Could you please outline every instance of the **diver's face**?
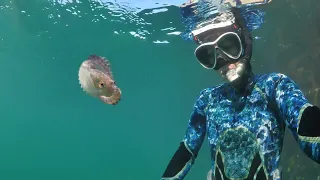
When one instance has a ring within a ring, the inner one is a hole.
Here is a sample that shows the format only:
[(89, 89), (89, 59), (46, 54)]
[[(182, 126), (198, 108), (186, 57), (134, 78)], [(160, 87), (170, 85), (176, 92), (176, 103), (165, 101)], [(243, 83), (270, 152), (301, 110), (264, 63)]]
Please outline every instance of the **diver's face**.
[(228, 82), (231, 83), (235, 83), (243, 77), (245, 70), (244, 66), (243, 64), (239, 62), (234, 62), (236, 63), (230, 63), (226, 64), (219, 69), (218, 71), (219, 73), (222, 77), (224, 79)]

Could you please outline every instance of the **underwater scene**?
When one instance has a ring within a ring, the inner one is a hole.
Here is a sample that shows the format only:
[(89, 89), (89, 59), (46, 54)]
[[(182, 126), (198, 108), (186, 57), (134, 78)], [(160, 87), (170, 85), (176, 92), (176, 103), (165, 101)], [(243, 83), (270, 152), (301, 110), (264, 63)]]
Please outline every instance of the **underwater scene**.
[[(227, 12), (234, 7), (238, 9), (253, 40), (251, 63), (254, 74), (282, 73), (291, 78), (296, 84), (310, 104), (320, 106), (320, 49), (320, 1), (310, 0), (301, 1), (295, 0), (172, 0), (0, 0), (0, 75), (2, 82), (0, 93), (1, 112), (0, 117), (0, 180), (138, 180), (171, 179), (163, 176), (166, 170), (172, 174), (168, 165), (184, 139), (186, 144), (190, 141), (185, 139), (186, 131), (190, 131), (190, 139), (195, 137), (200, 125), (196, 124), (194, 130), (188, 130), (190, 117), (201, 91), (207, 88), (216, 86), (226, 81), (212, 68), (205, 68), (195, 49), (203, 42), (195, 38), (195, 33), (202, 34), (218, 27), (209, 25), (222, 22), (224, 17), (216, 18), (220, 12)], [(272, 161), (280, 161), (279, 167), (258, 167), (266, 172), (270, 168), (279, 168), (282, 172), (282, 180), (320, 180), (320, 164), (307, 155), (289, 128), (285, 128), (283, 144), (280, 160), (276, 155), (272, 157)], [(200, 149), (192, 149), (190, 145), (183, 151), (196, 159), (189, 160), (179, 169), (178, 165), (171, 165), (180, 170), (174, 179), (182, 179), (182, 174), (188, 171), (185, 180), (206, 180), (209, 170), (217, 163), (211, 159), (213, 151), (210, 149), (213, 143), (205, 137)], [(214, 40), (208, 47), (215, 46), (214, 59), (217, 65), (221, 53), (235, 59), (227, 45)], [(320, 159), (320, 141), (318, 136), (312, 139), (319, 144), (308, 151)], [(239, 53), (247, 50), (240, 38)], [(254, 137), (241, 131), (249, 139)], [(188, 170), (190, 163), (194, 160), (192, 168)], [(212, 41), (204, 38), (206, 43)], [(219, 94), (212, 98), (220, 98)], [(227, 175), (226, 179), (233, 179)]]

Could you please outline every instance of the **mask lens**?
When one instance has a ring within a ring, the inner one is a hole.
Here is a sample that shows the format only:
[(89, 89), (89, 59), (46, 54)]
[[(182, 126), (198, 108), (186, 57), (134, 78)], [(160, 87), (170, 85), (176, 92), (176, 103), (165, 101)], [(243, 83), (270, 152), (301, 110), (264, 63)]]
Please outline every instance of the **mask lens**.
[(196, 53), (196, 58), (198, 59), (199, 63), (203, 65), (205, 67), (209, 69), (213, 68), (215, 64), (216, 58), (216, 52), (215, 47), (210, 45), (211, 46), (204, 46), (197, 49), (195, 55)]
[(242, 51), (241, 46), (241, 42), (237, 35), (233, 34), (228, 34), (221, 37), (221, 38), (217, 43), (218, 46), (220, 50), (231, 58), (236, 59), (237, 59), (241, 52)]

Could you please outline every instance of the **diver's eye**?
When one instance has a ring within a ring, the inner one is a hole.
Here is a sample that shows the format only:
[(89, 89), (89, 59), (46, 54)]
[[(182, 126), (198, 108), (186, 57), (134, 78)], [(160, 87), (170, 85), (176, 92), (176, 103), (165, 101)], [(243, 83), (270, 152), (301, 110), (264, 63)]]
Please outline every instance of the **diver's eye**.
[(104, 88), (105, 86), (106, 85), (102, 82), (100, 82), (99, 85), (100, 88)]

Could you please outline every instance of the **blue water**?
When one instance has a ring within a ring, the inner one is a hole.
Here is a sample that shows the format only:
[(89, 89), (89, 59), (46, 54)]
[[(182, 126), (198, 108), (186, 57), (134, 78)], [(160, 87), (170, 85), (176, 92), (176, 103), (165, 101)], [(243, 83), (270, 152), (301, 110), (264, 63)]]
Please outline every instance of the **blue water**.
[[(215, 72), (203, 69), (196, 61), (193, 54), (196, 45), (191, 41), (184, 40), (181, 35), (185, 30), (177, 5), (184, 2), (146, 1), (96, 1), (0, 0), (0, 75), (2, 83), (0, 93), (1, 104), (0, 125), (0, 180), (62, 180), (66, 179), (89, 180), (147, 180), (160, 178), (184, 134), (193, 104), (201, 89), (222, 82)], [(252, 32), (256, 38), (254, 48), (253, 67), (256, 73), (271, 72), (275, 71), (287, 74), (299, 84), (312, 103), (320, 105), (319, 91), (320, 85), (319, 77), (320, 39), (319, 29), (320, 1), (274, 1), (270, 4), (260, 7), (266, 12), (263, 26)], [(115, 79), (123, 94), (121, 102), (115, 106), (107, 105), (87, 95), (81, 90), (77, 77), (79, 65), (91, 54), (103, 56), (110, 60)], [(286, 137), (282, 163), (285, 179), (302, 179), (311, 180), (319, 178), (320, 166), (304, 156), (289, 132)], [(194, 166), (188, 175), (187, 180), (204, 179), (210, 167), (209, 151), (205, 141)]]

